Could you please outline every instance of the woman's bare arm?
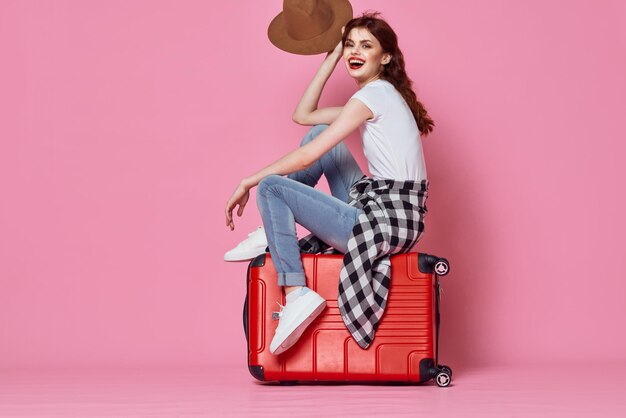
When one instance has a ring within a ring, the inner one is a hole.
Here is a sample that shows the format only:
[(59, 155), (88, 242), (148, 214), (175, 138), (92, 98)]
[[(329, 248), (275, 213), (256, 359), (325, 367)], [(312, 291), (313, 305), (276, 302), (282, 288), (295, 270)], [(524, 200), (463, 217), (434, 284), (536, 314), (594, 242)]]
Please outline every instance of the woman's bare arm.
[(321, 94), (326, 83), (339, 61), (341, 60), (343, 48), (340, 42), (334, 50), (328, 54), (323, 62), (301, 98), (296, 108), (292, 117), (293, 121), (299, 124), (304, 125), (330, 124), (334, 122), (342, 111), (342, 107), (329, 107), (318, 109), (318, 105)]
[(367, 120), (373, 117), (371, 110), (360, 101), (353, 98), (344, 106), (336, 119), (328, 128), (323, 131), (312, 141), (294, 150), (270, 165), (244, 180), (244, 181), (250, 188), (256, 186), (265, 177), (272, 174), (285, 175), (308, 168), (332, 148), (340, 142)]
[(373, 117), (371, 110), (359, 100), (351, 99), (342, 109), (335, 121), (312, 141), (292, 151), (283, 157), (249, 177), (243, 179), (227, 203), (225, 212), (226, 218), (226, 225), (234, 229), (232, 214), (233, 209), (238, 206), (237, 215), (241, 216), (249, 197), (249, 190), (257, 185), (264, 178), (272, 174), (285, 175), (307, 168), (317, 161), (327, 152), (340, 142), (368, 119)]

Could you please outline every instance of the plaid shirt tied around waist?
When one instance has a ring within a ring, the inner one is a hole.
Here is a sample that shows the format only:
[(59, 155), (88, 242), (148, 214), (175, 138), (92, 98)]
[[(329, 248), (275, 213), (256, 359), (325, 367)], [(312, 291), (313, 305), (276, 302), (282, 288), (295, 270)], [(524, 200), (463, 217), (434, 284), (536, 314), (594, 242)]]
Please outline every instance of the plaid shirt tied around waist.
[[(423, 219), (427, 212), (425, 204), (429, 184), (428, 180), (417, 181), (379, 180), (364, 177), (352, 186), (349, 195), (349, 204), (363, 210), (352, 230), (343, 259), (339, 282), (338, 303), (342, 318), (352, 336), (361, 348), (366, 349), (372, 342), (386, 305), (391, 275), (390, 255), (409, 252), (421, 237), (424, 230)], [(318, 253), (331, 248), (312, 234), (300, 240), (300, 250), (306, 253)]]

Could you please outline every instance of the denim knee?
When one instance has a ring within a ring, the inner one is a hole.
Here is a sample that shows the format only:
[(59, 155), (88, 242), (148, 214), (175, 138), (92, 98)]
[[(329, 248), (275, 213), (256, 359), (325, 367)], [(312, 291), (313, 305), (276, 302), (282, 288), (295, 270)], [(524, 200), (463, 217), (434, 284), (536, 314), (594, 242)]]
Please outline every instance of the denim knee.
[(283, 178), (282, 176), (276, 174), (272, 174), (267, 176), (260, 181), (257, 187), (257, 204), (261, 197), (266, 197), (267, 192), (271, 191), (272, 187), (279, 183)]

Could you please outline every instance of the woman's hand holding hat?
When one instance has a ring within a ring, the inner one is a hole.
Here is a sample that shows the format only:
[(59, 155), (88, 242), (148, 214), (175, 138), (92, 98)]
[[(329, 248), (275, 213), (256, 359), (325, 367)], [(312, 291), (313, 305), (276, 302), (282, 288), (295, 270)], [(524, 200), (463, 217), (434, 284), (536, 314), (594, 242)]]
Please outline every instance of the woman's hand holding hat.
[[(333, 50), (328, 52), (328, 55), (337, 54), (340, 58), (343, 53), (343, 41), (341, 37), (339, 41)], [(342, 37), (345, 28), (346, 27), (342, 26), (341, 31)]]

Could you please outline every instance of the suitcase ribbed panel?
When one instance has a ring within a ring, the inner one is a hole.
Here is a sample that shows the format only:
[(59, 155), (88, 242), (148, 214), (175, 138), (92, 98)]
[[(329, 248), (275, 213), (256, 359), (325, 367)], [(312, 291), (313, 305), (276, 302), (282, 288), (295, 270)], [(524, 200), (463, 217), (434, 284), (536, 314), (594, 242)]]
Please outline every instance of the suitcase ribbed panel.
[(391, 286), (385, 313), (372, 344), (367, 350), (361, 349), (351, 337), (341, 318), (337, 302), (338, 282), (342, 261), (342, 255), (316, 255), (304, 254), (302, 258), (308, 285), (327, 300), (327, 308), (305, 332), (295, 346), (279, 356), (272, 355), (269, 351), (269, 345), (278, 322), (272, 319), (272, 312), (280, 310), (276, 302), (285, 303), (277, 283), (277, 275), (269, 253), (262, 267), (251, 267), (248, 285), (249, 366), (262, 366), (265, 380), (336, 381), (420, 381), (420, 360), (434, 358), (434, 343), (433, 274), (419, 272), (416, 253), (392, 255), (392, 270)]

